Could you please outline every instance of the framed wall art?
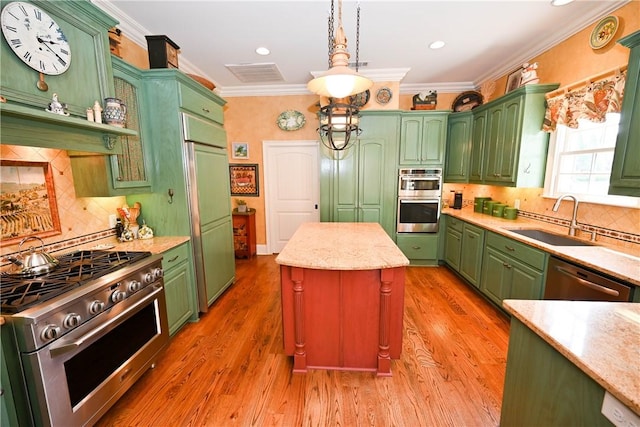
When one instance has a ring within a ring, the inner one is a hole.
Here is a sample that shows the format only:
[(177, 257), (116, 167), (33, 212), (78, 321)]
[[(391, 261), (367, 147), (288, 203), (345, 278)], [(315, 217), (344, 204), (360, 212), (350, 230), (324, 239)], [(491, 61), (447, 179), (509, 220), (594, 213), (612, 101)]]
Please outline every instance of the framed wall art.
[(522, 72), (522, 68), (518, 68), (518, 69), (509, 74), (507, 80), (505, 91), (505, 94), (510, 92), (518, 88), (520, 85), (521, 76)]
[(7, 160), (0, 160), (0, 200), (1, 204), (0, 215), (2, 234), (1, 240), (3, 245), (14, 243), (30, 236), (46, 237), (62, 233), (61, 229), (57, 206), (51, 164), (46, 162), (38, 162)]
[(230, 187), (232, 196), (251, 196), (255, 197), (259, 196), (259, 185), (258, 164), (229, 164), (230, 176)]
[(249, 157), (249, 152), (248, 143), (244, 142), (232, 142), (232, 158), (237, 159), (248, 159)]

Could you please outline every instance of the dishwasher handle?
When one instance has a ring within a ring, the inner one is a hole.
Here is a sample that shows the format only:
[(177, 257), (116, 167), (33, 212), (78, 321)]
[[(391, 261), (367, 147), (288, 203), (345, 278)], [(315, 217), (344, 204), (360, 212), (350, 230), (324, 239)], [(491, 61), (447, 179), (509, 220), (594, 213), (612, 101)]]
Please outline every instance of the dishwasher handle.
[(568, 276), (575, 280), (582, 285), (599, 292), (616, 297), (620, 295), (619, 291), (606, 287), (584, 279), (573, 274), (560, 266), (556, 266), (556, 268), (559, 272)]

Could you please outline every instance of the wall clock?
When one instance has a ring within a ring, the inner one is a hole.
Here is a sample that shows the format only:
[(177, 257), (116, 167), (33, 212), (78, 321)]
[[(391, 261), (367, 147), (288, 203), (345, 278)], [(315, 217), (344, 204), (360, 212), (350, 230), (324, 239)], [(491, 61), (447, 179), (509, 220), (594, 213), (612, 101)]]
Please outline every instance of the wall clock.
[(71, 49), (68, 41), (60, 27), (48, 14), (35, 5), (24, 2), (13, 2), (4, 7), (0, 16), (0, 23), (5, 40), (13, 52), (28, 66), (41, 73), (49, 75), (60, 75), (69, 69), (71, 58)]

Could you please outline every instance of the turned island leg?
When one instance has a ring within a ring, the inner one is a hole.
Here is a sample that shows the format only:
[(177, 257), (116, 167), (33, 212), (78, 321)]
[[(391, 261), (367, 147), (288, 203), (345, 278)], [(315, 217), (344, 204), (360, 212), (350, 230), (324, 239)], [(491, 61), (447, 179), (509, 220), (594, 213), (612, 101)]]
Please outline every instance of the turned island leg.
[(293, 372), (307, 372), (304, 325), (304, 297), (303, 274), (303, 269), (294, 267), (291, 270), (291, 279), (293, 283), (294, 303), (294, 326), (295, 344), (294, 363)]
[(379, 338), (378, 362), (377, 376), (391, 376), (390, 342), (391, 308), (391, 295), (394, 269), (381, 269), (380, 302)]

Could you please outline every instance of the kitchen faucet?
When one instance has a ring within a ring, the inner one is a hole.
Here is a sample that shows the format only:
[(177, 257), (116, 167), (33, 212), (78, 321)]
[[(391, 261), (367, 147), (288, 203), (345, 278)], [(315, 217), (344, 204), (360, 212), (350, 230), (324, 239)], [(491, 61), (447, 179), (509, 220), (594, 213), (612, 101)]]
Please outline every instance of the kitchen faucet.
[(569, 236), (575, 236), (576, 229), (581, 229), (581, 226), (576, 221), (579, 202), (575, 196), (571, 195), (563, 195), (557, 199), (552, 209), (555, 212), (557, 212), (559, 207), (562, 200), (566, 198), (571, 198), (574, 202), (574, 206), (573, 213), (571, 221), (569, 228)]

